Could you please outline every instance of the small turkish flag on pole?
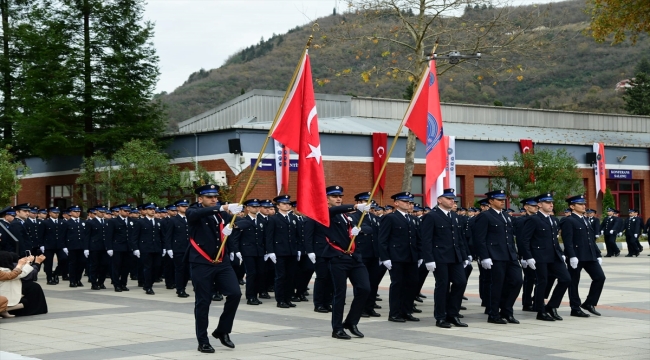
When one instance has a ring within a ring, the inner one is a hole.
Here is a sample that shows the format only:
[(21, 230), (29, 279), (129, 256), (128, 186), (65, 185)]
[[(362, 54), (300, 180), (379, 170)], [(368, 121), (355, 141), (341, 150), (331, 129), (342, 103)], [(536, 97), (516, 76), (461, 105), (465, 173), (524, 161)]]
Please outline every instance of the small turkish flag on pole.
[(288, 94), (279, 118), (275, 126), (271, 131), (270, 136), (284, 145), (299, 155), (298, 165), (297, 188), (298, 211), (325, 226), (329, 226), (329, 214), (325, 189), (325, 180), (319, 135), (317, 112), (313, 86), (309, 55), (305, 52), (296, 80)]

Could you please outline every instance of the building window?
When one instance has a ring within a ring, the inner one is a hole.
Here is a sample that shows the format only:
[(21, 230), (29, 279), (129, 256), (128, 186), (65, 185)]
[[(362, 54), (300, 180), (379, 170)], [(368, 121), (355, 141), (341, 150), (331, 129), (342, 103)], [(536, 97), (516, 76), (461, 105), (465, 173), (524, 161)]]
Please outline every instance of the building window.
[(474, 204), (465, 204), (463, 200), (464, 199), (462, 190), (464, 187), (463, 178), (460, 176), (456, 176), (455, 185), (455, 193), (458, 201), (459, 207), (470, 207)]
[(637, 180), (615, 180), (611, 179), (607, 181), (607, 188), (609, 188), (614, 199), (616, 208), (620, 211), (620, 217), (628, 217), (628, 210), (631, 208), (640, 209), (642, 206), (642, 198), (641, 182)]
[(419, 203), (423, 206), (427, 206), (424, 200), (424, 176), (420, 175), (413, 175), (411, 182), (411, 193), (413, 194), (415, 203)]
[(53, 207), (58, 207), (61, 209), (67, 208), (72, 205), (73, 192), (74, 188), (73, 185), (51, 185), (49, 191), (49, 198), (48, 203)]
[[(474, 204), (477, 204), (478, 201), (486, 197), (484, 194), (495, 189), (493, 183), (494, 178), (486, 177), (474, 177)], [(512, 205), (509, 199), (506, 199), (506, 208), (508, 208)], [(517, 193), (513, 193), (512, 195), (515, 199), (517, 197)], [(515, 203), (515, 210), (519, 209), (518, 208)]]

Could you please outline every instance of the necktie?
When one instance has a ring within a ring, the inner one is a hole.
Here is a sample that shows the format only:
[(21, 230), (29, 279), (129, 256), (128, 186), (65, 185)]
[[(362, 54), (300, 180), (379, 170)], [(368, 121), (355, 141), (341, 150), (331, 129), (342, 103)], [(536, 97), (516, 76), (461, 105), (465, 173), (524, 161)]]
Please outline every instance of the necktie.
[(447, 212), (447, 216), (451, 219), (451, 212), (449, 212), (451, 211)]

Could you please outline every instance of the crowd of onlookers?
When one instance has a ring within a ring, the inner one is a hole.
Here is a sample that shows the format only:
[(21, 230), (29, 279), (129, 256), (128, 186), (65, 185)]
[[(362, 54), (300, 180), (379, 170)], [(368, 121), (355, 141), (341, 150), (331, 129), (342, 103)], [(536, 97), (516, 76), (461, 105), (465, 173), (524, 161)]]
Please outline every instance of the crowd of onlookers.
[(44, 255), (24, 257), (20, 259), (16, 253), (4, 251), (0, 251), (0, 318), (6, 318), (43, 314), (48, 313), (47, 303), (42, 288), (36, 281), (41, 265), (45, 259)]

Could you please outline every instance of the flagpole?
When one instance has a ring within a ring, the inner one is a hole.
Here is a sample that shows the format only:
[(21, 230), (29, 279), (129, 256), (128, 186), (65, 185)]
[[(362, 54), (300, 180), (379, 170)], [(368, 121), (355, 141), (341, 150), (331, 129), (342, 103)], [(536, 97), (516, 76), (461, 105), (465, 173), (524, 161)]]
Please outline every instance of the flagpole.
[[(252, 169), (245, 187), (240, 199), (239, 204), (243, 202), (247, 196), (250, 189), (250, 185), (252, 180), (261, 161), (266, 148), (271, 137), (271, 134), (277, 123), (283, 108), (287, 100), (288, 95), (292, 88), (295, 82), (300, 69), (305, 57), (305, 55), (309, 48), (313, 39), (313, 35), (310, 36), (300, 58), (301, 59), (295, 69), (291, 80), (276, 114), (263, 145), (258, 155), (255, 165)], [(221, 262), (220, 259), (224, 251), (228, 236), (225, 236), (220, 248), (214, 261), (212, 262), (217, 263)], [(237, 216), (233, 216), (230, 222), (230, 226), (232, 229)]]
[[(404, 120), (402, 120), (398, 128), (393, 141), (385, 159), (383, 163), (377, 178), (374, 184), (368, 200), (368, 204), (370, 204), (375, 193), (378, 187), (380, 181), (387, 166), (390, 157), (392, 153), (403, 128), (404, 124)], [(346, 252), (349, 254), (352, 247), (356, 239), (356, 235), (354, 235), (351, 240)], [(358, 222), (357, 227), (361, 227), (363, 221), (366, 214), (365, 210), (361, 216)], [(425, 76), (428, 71), (429, 67), (428, 66), (423, 69), (420, 78), (421, 80), (424, 75)], [(437, 41), (433, 49), (433, 53), (435, 53), (438, 44)], [(406, 117), (410, 107), (410, 103), (405, 113), (404, 117)], [(411, 98), (411, 103), (413, 100)]]

